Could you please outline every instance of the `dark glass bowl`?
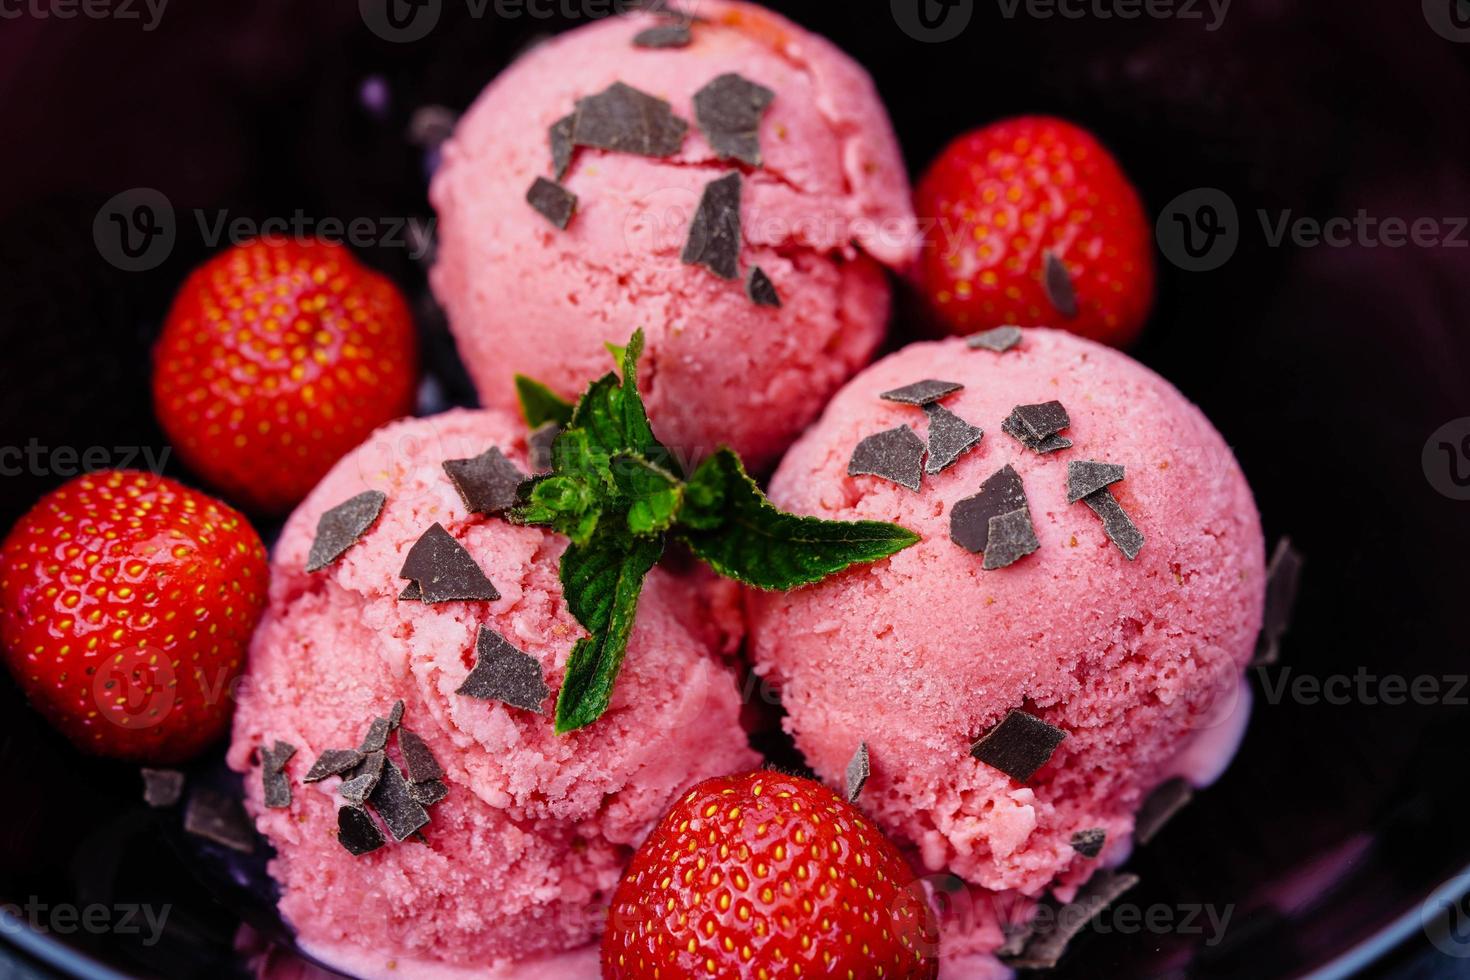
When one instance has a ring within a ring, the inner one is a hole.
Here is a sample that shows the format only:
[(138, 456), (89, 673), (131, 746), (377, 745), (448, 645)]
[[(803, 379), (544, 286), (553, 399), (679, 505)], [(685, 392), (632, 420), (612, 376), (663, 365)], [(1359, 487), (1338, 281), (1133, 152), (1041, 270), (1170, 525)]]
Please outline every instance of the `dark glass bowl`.
[[(1099, 132), (1138, 183), (1149, 211), (1170, 221), (1180, 194), (1213, 187), (1234, 205), (1233, 254), (1205, 272), (1162, 258), (1157, 309), (1136, 354), (1199, 403), (1231, 442), (1254, 486), (1270, 539), (1289, 534), (1308, 559), (1300, 601), (1279, 665), (1253, 670), (1256, 714), (1234, 767), (1131, 861), (1144, 880), (1128, 902), (1168, 910), (1170, 927), (1112, 925), (1079, 941), (1060, 973), (1079, 976), (1279, 976), (1351, 973), (1404, 944), (1461, 965), (1470, 945), (1435, 915), (1470, 862), (1461, 783), (1467, 738), (1465, 597), (1470, 511), (1462, 485), (1470, 465), (1470, 251), (1460, 215), (1470, 214), (1470, 135), (1460, 110), (1470, 92), (1470, 47), (1455, 4), (1335, 6), (1329, 19), (1311, 5), (1235, 0), (1220, 23), (1211, 5), (893, 0), (893, 4), (790, 4), (789, 14), (846, 47), (875, 74), (915, 174), (959, 132), (1010, 113), (1055, 112)], [(417, 297), (430, 378), (425, 404), (471, 403), (473, 397), (425, 287), (425, 261), (403, 224), (432, 220), (424, 190), (441, 106), (458, 113), (528, 43), (614, 9), (614, 0), (425, 0), (398, 13), (438, 12), (423, 39), (390, 41), (371, 0), (244, 4), (175, 1), (157, 21), (141, 1), (97, 18), (67, 4), (34, 4), (0, 26), (0, 344), (0, 452), (0, 517), (1, 529), (89, 458), (116, 465), (166, 448), (148, 407), (148, 351), (173, 291), (188, 270), (218, 248), (217, 220), (374, 218), (377, 238), (357, 251)], [(261, 854), (247, 860), (180, 834), (178, 812), (144, 807), (135, 769), (81, 758), (36, 720), (7, 679), (0, 686), (0, 902), (40, 931), (0, 916), (0, 976), (45, 970), (74, 975), (231, 976), (246, 970), (233, 942), (242, 921), (281, 939)], [(176, 216), (173, 241), (155, 253), (105, 239), (112, 199), (144, 187), (164, 194)], [(1436, 239), (1391, 244), (1387, 220), (1430, 219)], [(1231, 912), (1223, 937), (1180, 923), (1191, 906)], [(122, 929), (123, 908), (170, 910), (160, 932)], [(1354, 219), (1314, 245), (1297, 219)], [(102, 928), (75, 924), (58, 910), (106, 909)], [(194, 781), (228, 781), (216, 756), (191, 768)], [(895, 323), (895, 346), (919, 332), (911, 303)]]

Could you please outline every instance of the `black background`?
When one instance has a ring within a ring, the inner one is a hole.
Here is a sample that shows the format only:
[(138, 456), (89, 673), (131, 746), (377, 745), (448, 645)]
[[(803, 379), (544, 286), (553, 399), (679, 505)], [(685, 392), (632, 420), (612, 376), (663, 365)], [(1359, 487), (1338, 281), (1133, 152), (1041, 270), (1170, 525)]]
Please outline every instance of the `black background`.
[[(1222, 188), (1240, 212), (1239, 250), (1216, 271), (1187, 273), (1162, 260), (1156, 314), (1135, 353), (1198, 402), (1231, 442), (1254, 486), (1270, 540), (1289, 533), (1309, 561), (1296, 620), (1271, 679), (1367, 672), (1415, 677), (1465, 674), (1470, 506), (1437, 493), (1420, 461), (1425, 442), (1442, 424), (1470, 415), (1470, 248), (1452, 246), (1271, 246), (1258, 216), (1438, 218), (1446, 231), (1470, 211), (1469, 45), (1440, 37), (1419, 5), (1235, 0), (1217, 31), (1203, 18), (1101, 18), (1089, 2), (1081, 18), (1006, 16), (998, 0), (974, 3), (970, 25), (952, 41), (926, 44), (900, 30), (886, 0), (775, 4), (842, 45), (875, 74), (915, 176), (953, 135), (1005, 115), (1048, 111), (1097, 131), (1137, 182), (1151, 215), (1192, 187)], [(466, 0), (444, 0), (440, 23), (422, 42), (390, 44), (365, 29), (355, 1), (308, 0), (237, 3), (173, 0), (153, 32), (137, 21), (23, 16), (0, 25), (0, 446), (164, 448), (148, 403), (148, 348), (176, 284), (211, 251), (186, 213), (197, 208), (251, 217), (428, 218), (424, 154), (407, 136), (413, 111), (430, 104), (458, 111), (526, 44), (609, 8), (595, 0), (544, 0), (536, 9), (570, 11), (550, 17), (473, 16)], [(1090, 936), (1063, 967), (1067, 975), (1285, 976), (1324, 964), (1419, 905), (1432, 889), (1470, 863), (1462, 788), (1470, 709), (1460, 705), (1265, 703), (1259, 682), (1256, 717), (1233, 769), (1133, 862), (1145, 881), (1131, 901), (1235, 905), (1225, 943), (1205, 949), (1196, 935)], [(79, 759), (34, 721), (7, 680), (0, 692), (0, 901), (172, 903), (167, 941), (149, 950), (118, 936), (71, 938), (125, 968), (171, 976), (221, 975), (240, 910), (231, 894), (212, 890), (170, 846), (174, 816), (142, 810), (134, 771)], [(157, 269), (123, 273), (101, 257), (92, 224), (104, 201), (135, 186), (162, 190), (180, 216), (177, 246)], [(450, 401), (470, 397), (424, 289), (423, 269), (400, 247), (361, 253), (418, 298), (428, 362)], [(66, 476), (50, 464), (0, 479), (0, 529)], [(381, 117), (361, 106), (359, 87), (372, 75), (385, 81), (391, 102)], [(1466, 963), (1435, 956), (1401, 975)], [(1429, 946), (1414, 927), (1407, 959)], [(894, 343), (916, 329), (905, 311)]]

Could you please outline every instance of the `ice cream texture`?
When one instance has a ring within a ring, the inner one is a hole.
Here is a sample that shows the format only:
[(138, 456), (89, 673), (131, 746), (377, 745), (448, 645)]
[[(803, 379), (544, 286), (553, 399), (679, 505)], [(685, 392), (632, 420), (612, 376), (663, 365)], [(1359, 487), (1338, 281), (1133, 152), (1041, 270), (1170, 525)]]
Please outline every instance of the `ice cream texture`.
[[(796, 743), (819, 775), (837, 785), (859, 742), (869, 747), (872, 773), (861, 805), (932, 874), (957, 876), (970, 884), (972, 896), (1012, 896), (1020, 909), (1049, 889), (1065, 902), (1095, 869), (1128, 856), (1136, 809), (1155, 786), (1173, 774), (1217, 774), (1237, 742), (1248, 705), (1239, 684), (1261, 624), (1265, 573), (1262, 534), (1251, 492), (1229, 447), (1200, 411), (1158, 375), (1120, 353), (1057, 330), (1027, 329), (1019, 346), (1004, 353), (968, 348), (963, 338), (909, 346), (858, 375), (787, 455), (773, 479), (770, 496), (783, 508), (833, 519), (867, 518), (897, 522), (922, 534), (922, 543), (881, 562), (789, 594), (749, 594), (749, 647), (757, 670), (779, 690)], [(978, 445), (915, 492), (873, 476), (847, 476), (852, 448), (867, 435), (906, 424), (926, 435), (925, 412), (878, 398), (879, 394), (927, 378), (964, 384), (941, 404), (986, 433)], [(1007, 567), (994, 569), (950, 539), (951, 510), (1005, 464), (1022, 478), (1039, 549)], [(1066, 732), (1054, 755), (1025, 783), (972, 757), (971, 745), (1018, 708)], [(1093, 460), (1122, 464), (1127, 475), (1110, 490), (1146, 538), (1137, 559), (1129, 562), (1088, 505), (1067, 502), (1068, 461)], [(1014, 407), (1059, 399), (1069, 414), (1072, 448), (1042, 455), (1000, 428)], [(945, 950), (946, 957), (993, 951), (1003, 940), (994, 899)], [(1090, 860), (1071, 846), (1074, 833), (1096, 828), (1107, 834), (1101, 855)]]
[[(539, 662), (554, 693), (580, 629), (563, 602), (557, 566), (566, 541), (553, 533), (470, 514), (440, 464), (497, 447), (526, 470), (526, 428), (511, 416), (493, 411), (457, 411), (435, 417), (391, 424), (342, 460), (290, 519), (274, 551), (271, 601), (250, 653), (248, 682), (240, 696), (228, 763), (246, 775), (247, 808), (278, 853), (270, 868), (281, 889), (280, 909), (306, 951), (359, 976), (596, 976), (595, 953), (583, 948), (599, 934), (601, 910), (629, 855), (679, 792), (702, 778), (755, 765), (739, 720), (739, 698), (726, 654), (738, 643), (741, 616), (732, 586), (653, 571), (647, 580), (624, 667), (608, 713), (588, 729), (558, 737), (548, 716), (454, 693), (473, 667), (476, 631), (486, 625)], [(448, 796), (431, 807), (423, 842), (412, 838), (354, 858), (336, 839), (339, 777), (304, 785), (301, 778), (324, 749), (358, 746), (369, 722), (404, 700), (403, 727), (421, 736), (445, 772)], [(500, 600), (430, 604), (398, 599), (406, 583), (398, 577), (408, 549), (437, 521), (471, 554), (500, 593)], [(367, 489), (387, 494), (379, 520), (336, 562), (317, 574), (303, 571), (320, 514)], [(279, 739), (298, 747), (285, 769), (294, 794), (289, 808), (265, 809), (257, 749)]]
[[(611, 18), (569, 32), (532, 49), (494, 80), (460, 121), (430, 188), (439, 221), (438, 254), (431, 280), (484, 405), (506, 409), (514, 404), (513, 374), (526, 373), (570, 398), (609, 367), (604, 342), (619, 342), (641, 325), (649, 338), (642, 370), (651, 417), (663, 442), (692, 458), (726, 442), (756, 471), (770, 467), (842, 383), (869, 360), (884, 335), (891, 294), (884, 268), (908, 265), (917, 242), (907, 174), (887, 116), (867, 72), (827, 41), (753, 5), (700, 0), (688, 47), (636, 48), (634, 35), (664, 21), (648, 13)], [(586, 98), (619, 82), (667, 102), (690, 127), (677, 154), (663, 159), (580, 146), (561, 182), (578, 200), (570, 224), (561, 231), (526, 203), (534, 179), (555, 177), (547, 132)], [(738, 170), (742, 175), (740, 278), (758, 266), (774, 284), (780, 306), (756, 305), (741, 284), (680, 260), (705, 185)], [(733, 72), (775, 93), (759, 122), (760, 166), (720, 158), (699, 127), (692, 97), (715, 78)]]

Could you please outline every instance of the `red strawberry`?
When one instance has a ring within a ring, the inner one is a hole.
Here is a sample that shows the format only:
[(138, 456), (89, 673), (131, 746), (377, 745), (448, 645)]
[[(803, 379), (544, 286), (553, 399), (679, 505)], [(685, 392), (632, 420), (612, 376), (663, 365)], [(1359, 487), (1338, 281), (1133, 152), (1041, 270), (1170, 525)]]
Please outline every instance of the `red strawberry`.
[(80, 748), (96, 754), (158, 764), (178, 762), (195, 755), (227, 730), (231, 706), (231, 683), (240, 672), (251, 633), (264, 608), (268, 575), (264, 544), (244, 517), (228, 506), (166, 478), (119, 469), (80, 476), (44, 497), (14, 526), (0, 550), (0, 635), (6, 664), (35, 707)]
[[(1002, 325), (1050, 325), (1117, 346), (1126, 345), (1138, 335), (1151, 308), (1154, 285), (1154, 260), (1151, 230), (1137, 194), (1109, 152), (1088, 132), (1061, 120), (1044, 117), (1023, 117), (999, 122), (960, 137), (945, 149), (918, 184), (915, 207), (925, 231), (925, 244), (917, 270), (920, 290), (941, 326), (949, 333), (967, 334)], [(1045, 279), (1047, 251), (1062, 262), (1075, 297), (1075, 315), (1068, 316), (1064, 294), (1048, 290)]]
[(410, 412), (414, 404), (417, 370), (416, 342), (408, 305), (392, 282), (360, 265), (344, 247), (326, 242), (259, 239), (233, 248), (204, 264), (189, 277), (174, 302), (154, 354), (153, 398), (159, 419), (185, 462), (199, 475), (245, 507), (264, 513), (280, 513), (297, 504), (329, 468), (378, 426)]
[(769, 771), (711, 779), (693, 788), (666, 815), (633, 859), (613, 898), (601, 955), (605, 980), (687, 977), (760, 978), (794, 977), (935, 978), (937, 971), (937, 940), (912, 872), (894, 846), (855, 808), (818, 783)]

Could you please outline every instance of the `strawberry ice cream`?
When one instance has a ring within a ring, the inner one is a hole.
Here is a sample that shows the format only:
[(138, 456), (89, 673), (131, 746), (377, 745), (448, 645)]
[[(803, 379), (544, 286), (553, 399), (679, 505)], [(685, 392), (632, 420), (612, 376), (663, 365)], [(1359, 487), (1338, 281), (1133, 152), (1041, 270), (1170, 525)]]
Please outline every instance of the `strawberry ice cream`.
[[(886, 114), (868, 74), (830, 43), (757, 6), (700, 0), (684, 44), (644, 47), (634, 39), (670, 23), (649, 13), (612, 18), (570, 32), (533, 49), (495, 80), (461, 120), (430, 189), (439, 218), (438, 257), (431, 279), (485, 406), (504, 408), (514, 405), (513, 374), (526, 373), (568, 397), (611, 367), (604, 345), (643, 327), (649, 340), (643, 371), (651, 417), (663, 442), (690, 456), (728, 442), (757, 471), (772, 464), (842, 383), (869, 360), (884, 335), (891, 293), (884, 269), (906, 266), (916, 253), (916, 230), (906, 172)], [(673, 118), (641, 152), (605, 148), (608, 126), (577, 119), (586, 101), (620, 83), (643, 97), (665, 101)], [(689, 244), (700, 202), (709, 184), (735, 173), (740, 177), (736, 247), (720, 257)], [(697, 94), (731, 73), (713, 90), (702, 114)], [(553, 161), (552, 142), (574, 139), (582, 143), (562, 143), (566, 156)], [(737, 104), (714, 101), (717, 90)]]
[[(1261, 526), (1249, 487), (1225, 441), (1175, 388), (1127, 356), (1064, 332), (1029, 328), (1015, 347), (998, 352), (957, 340), (912, 345), (866, 370), (845, 387), (780, 465), (770, 491), (781, 507), (826, 518), (891, 520), (921, 533), (923, 542), (884, 561), (789, 594), (750, 594), (748, 623), (755, 668), (778, 688), (797, 744), (819, 775), (837, 784), (860, 742), (868, 746), (872, 769), (859, 803), (930, 872), (956, 875), (969, 883), (970, 927), (946, 938), (945, 958), (994, 951), (1003, 941), (997, 909), (1024, 909), (1049, 889), (1065, 902), (1096, 869), (1127, 858), (1141, 802), (1163, 779), (1180, 775), (1201, 783), (1219, 774), (1235, 749), (1250, 706), (1239, 685), (1261, 625), (1265, 574)], [(918, 492), (894, 480), (918, 467), (905, 435), (886, 456), (868, 442), (860, 470), (897, 471), (889, 475), (848, 475), (859, 442), (909, 425), (935, 465), (966, 444), (951, 466), (926, 468)], [(1004, 508), (969, 500), (994, 477), (1015, 491)], [(954, 387), (925, 410), (901, 399), (921, 401)], [(893, 391), (929, 379), (953, 383)], [(977, 443), (965, 424), (984, 430)]]
[[(289, 521), (275, 550), (270, 606), (254, 642), (227, 761), (246, 776), (248, 809), (277, 852), (271, 870), (281, 889), (280, 909), (306, 952), (359, 976), (594, 977), (601, 910), (630, 854), (679, 791), (700, 779), (756, 764), (738, 720), (739, 701), (726, 654), (739, 639), (739, 615), (731, 591), (653, 571), (647, 580), (622, 675), (608, 712), (598, 723), (567, 736), (555, 736), (548, 716), (484, 696), (466, 696), (481, 630), (491, 630), (540, 673), (553, 696), (580, 628), (564, 605), (557, 565), (565, 540), (549, 532), (471, 513), (441, 464), (496, 448), (526, 470), (525, 428), (505, 413), (464, 411), (387, 426), (338, 464)], [(387, 753), (413, 780), (415, 734), (437, 762), (445, 794), (428, 808), (429, 822), (415, 833), (355, 856), (339, 836), (339, 809), (349, 789), (340, 775), (306, 783), (304, 778), (325, 751), (358, 747), (374, 718), (388, 718), (399, 699), (404, 703), (396, 748)], [(405, 598), (405, 556), (436, 523), (473, 558), (499, 599), (429, 602), (438, 580), (415, 581), (426, 601)], [(317, 523), (324, 512), (371, 490), (386, 495), (379, 514), (322, 571), (306, 572), (309, 549), (316, 563), (337, 549), (321, 549)], [(296, 748), (283, 767), (290, 802), (271, 806), (268, 750), (279, 741)]]

